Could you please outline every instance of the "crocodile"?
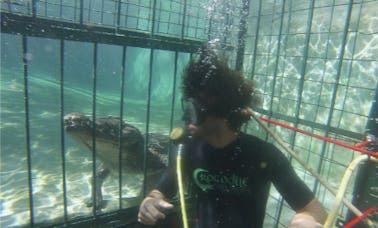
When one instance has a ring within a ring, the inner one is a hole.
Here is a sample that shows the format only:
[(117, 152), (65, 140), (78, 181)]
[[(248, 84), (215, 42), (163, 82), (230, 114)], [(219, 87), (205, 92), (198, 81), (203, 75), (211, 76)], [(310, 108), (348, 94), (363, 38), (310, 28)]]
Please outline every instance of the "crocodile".
[[(100, 209), (106, 206), (102, 194), (102, 186), (105, 179), (111, 174), (117, 175), (121, 172), (122, 175), (138, 174), (143, 174), (145, 161), (145, 150), (147, 151), (146, 167), (149, 173), (156, 173), (165, 169), (168, 164), (168, 150), (170, 142), (168, 136), (156, 133), (143, 134), (134, 126), (123, 121), (119, 118), (110, 116), (96, 118), (94, 121), (88, 116), (78, 112), (73, 112), (64, 116), (64, 126), (66, 133), (78, 143), (88, 148), (90, 152), (95, 151), (96, 165), (96, 171), (94, 177), (96, 181), (91, 181), (92, 185), (91, 187), (92, 191), (91, 198), (87, 202), (87, 206), (94, 206)], [(148, 142), (145, 148), (145, 138), (147, 138)], [(95, 144), (92, 142), (95, 137)], [(96, 205), (92, 205), (95, 200)], [(92, 183), (96, 184), (95, 188)]]

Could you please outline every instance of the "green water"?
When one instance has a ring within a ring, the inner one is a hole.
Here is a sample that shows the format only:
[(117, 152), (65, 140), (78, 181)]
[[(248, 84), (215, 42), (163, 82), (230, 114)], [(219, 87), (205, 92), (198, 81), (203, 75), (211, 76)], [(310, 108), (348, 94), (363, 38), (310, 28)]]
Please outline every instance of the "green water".
[[(98, 50), (99, 57), (96, 79), (96, 96), (93, 92), (92, 58), (83, 53), (93, 49), (93, 45), (85, 45), (73, 42), (67, 42), (66, 49), (63, 81), (60, 77), (59, 62), (54, 51), (59, 43), (55, 40), (43, 40), (30, 38), (30, 53), (28, 67), (27, 88), (29, 129), (34, 211), (35, 223), (62, 218), (64, 211), (63, 205), (62, 136), (61, 115), (73, 112), (81, 112), (89, 115), (93, 114), (93, 103), (96, 107), (95, 113), (97, 117), (110, 116), (120, 117), (121, 105), (122, 59), (115, 50), (115, 46), (99, 45)], [(3, 226), (27, 224), (29, 215), (29, 203), (26, 129), (25, 94), (25, 80), (23, 71), (19, 36), (3, 34), (2, 41), (3, 54), (1, 76), (1, 222)], [(143, 132), (156, 132), (168, 135), (171, 127), (181, 125), (181, 112), (180, 97), (176, 97), (176, 101), (172, 109), (172, 91), (175, 80), (181, 80), (178, 74), (174, 80), (173, 67), (174, 57), (171, 52), (158, 51), (154, 52), (155, 63), (152, 67), (153, 77), (150, 92), (148, 82), (149, 69), (136, 64), (148, 65), (150, 51), (131, 47), (127, 52), (126, 64), (127, 68), (124, 78), (123, 120), (137, 127)], [(64, 152), (66, 169), (68, 212), (69, 218), (85, 215), (91, 215), (92, 209), (85, 206), (84, 202), (90, 195), (90, 178), (92, 174), (92, 156), (88, 149), (81, 147), (64, 134)], [(108, 178), (104, 185), (104, 197), (111, 202), (104, 211), (118, 210), (118, 185), (117, 178)], [(140, 195), (142, 176), (129, 176), (124, 181), (123, 197), (132, 199)], [(177, 67), (183, 68), (182, 63), (188, 59), (188, 55), (180, 54)], [(173, 109), (175, 114), (171, 126), (171, 113)], [(150, 107), (147, 103), (150, 96)], [(39, 47), (45, 47), (42, 51)]]

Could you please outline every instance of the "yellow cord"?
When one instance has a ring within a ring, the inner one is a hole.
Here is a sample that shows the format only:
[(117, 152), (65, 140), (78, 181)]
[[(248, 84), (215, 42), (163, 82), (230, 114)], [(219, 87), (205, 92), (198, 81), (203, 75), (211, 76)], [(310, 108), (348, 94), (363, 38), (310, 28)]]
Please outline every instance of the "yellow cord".
[[(376, 162), (378, 162), (378, 159), (374, 158), (375, 157), (370, 157), (367, 155), (361, 155), (353, 160), (349, 165), (346, 170), (340, 184), (339, 188), (337, 192), (335, 201), (331, 210), (328, 216), (324, 225), (325, 228), (331, 228), (335, 222), (340, 207), (348, 185), (350, 179), (352, 175), (352, 174), (356, 168), (361, 162), (369, 160)], [(371, 227), (374, 225), (372, 221), (368, 220), (366, 220), (367, 224)]]
[(180, 151), (177, 155), (177, 177), (178, 181), (179, 193), (181, 209), (183, 223), (183, 227), (186, 228), (188, 228), (188, 224), (186, 210), (185, 200), (183, 184), (182, 173), (182, 172), (181, 166), (182, 156)]

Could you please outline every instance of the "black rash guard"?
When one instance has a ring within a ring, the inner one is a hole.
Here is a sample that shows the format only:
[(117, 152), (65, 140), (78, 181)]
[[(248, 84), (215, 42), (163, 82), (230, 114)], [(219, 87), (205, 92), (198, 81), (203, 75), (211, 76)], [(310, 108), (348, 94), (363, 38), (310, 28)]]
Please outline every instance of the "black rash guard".
[[(192, 178), (197, 192), (197, 219), (199, 228), (236, 228), (261, 228), (263, 224), (270, 183), (274, 185), (293, 210), (300, 210), (315, 197), (310, 190), (299, 178), (284, 155), (274, 146), (255, 137), (241, 132), (237, 139), (222, 149), (216, 148), (194, 139), (187, 147), (184, 162), (184, 172)], [(177, 190), (175, 165), (171, 165), (163, 175), (157, 188), (167, 197), (173, 197)]]

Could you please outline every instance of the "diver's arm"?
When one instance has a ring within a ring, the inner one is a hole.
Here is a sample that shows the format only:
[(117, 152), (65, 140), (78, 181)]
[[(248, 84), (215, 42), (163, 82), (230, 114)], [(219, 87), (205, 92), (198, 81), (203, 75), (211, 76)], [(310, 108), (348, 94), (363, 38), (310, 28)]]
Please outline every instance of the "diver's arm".
[[(170, 166), (167, 168), (161, 177), (159, 182), (156, 188), (149, 193), (142, 202), (139, 209), (138, 217), (138, 221), (146, 225), (153, 225), (160, 219), (164, 219), (167, 211), (173, 208), (173, 205), (168, 201), (177, 194), (178, 189), (176, 169), (176, 157), (173, 155)], [(186, 164), (189, 162), (189, 159), (184, 159), (183, 169), (184, 173), (188, 173), (187, 167), (190, 167)]]
[(326, 219), (327, 214), (326, 213), (324, 209), (317, 199), (313, 198), (308, 204), (306, 204), (302, 210), (298, 210), (294, 217), (292, 219), (289, 228), (298, 228), (302, 227), (317, 228), (323, 227), (323, 225)]
[(154, 225), (159, 219), (163, 219), (166, 217), (165, 214), (166, 211), (173, 208), (173, 205), (166, 200), (164, 196), (159, 190), (155, 189), (150, 192), (145, 198), (142, 202), (139, 209), (138, 218), (138, 222), (139, 222), (146, 225)]
[(270, 165), (273, 178), (271, 178), (276, 188), (281, 194), (286, 201), (296, 213), (292, 219), (289, 227), (292, 228), (303, 227), (314, 228), (323, 227), (322, 225), (326, 219), (326, 213), (319, 201), (315, 197), (314, 193), (309, 188), (299, 177), (285, 156), (275, 147), (270, 147), (271, 156), (270, 160), (274, 164)]
[(147, 195), (142, 202), (139, 209), (138, 218), (138, 222), (147, 225), (154, 225), (157, 221), (166, 217), (165, 213), (174, 206), (167, 201), (175, 195), (177, 187), (175, 176), (174, 165), (167, 168), (161, 177), (158, 186)]

